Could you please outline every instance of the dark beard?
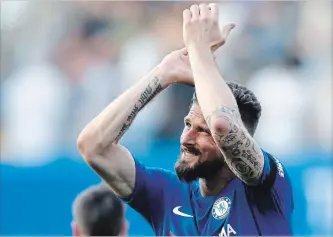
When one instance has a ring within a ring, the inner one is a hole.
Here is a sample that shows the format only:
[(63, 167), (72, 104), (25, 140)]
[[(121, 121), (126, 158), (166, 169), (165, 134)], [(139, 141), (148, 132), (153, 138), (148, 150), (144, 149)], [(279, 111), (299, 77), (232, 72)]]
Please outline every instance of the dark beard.
[(175, 170), (178, 177), (180, 181), (187, 183), (191, 182), (200, 178), (208, 178), (215, 175), (224, 165), (224, 162), (223, 157), (217, 157), (211, 160), (205, 161), (201, 163), (200, 162), (196, 163), (193, 167), (188, 167), (188, 164), (183, 160), (179, 157), (175, 165)]

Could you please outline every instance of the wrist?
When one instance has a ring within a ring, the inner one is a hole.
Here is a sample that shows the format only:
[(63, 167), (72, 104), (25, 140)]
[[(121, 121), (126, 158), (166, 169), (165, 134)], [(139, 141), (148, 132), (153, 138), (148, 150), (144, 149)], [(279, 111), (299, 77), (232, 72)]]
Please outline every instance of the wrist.
[(172, 80), (173, 78), (170, 72), (170, 69), (162, 65), (158, 65), (154, 70), (154, 76), (158, 78), (159, 78), (160, 83), (163, 88), (164, 89), (171, 85), (173, 82)]
[(193, 44), (188, 46), (189, 59), (190, 61), (193, 66), (199, 63), (202, 67), (204, 65), (208, 66), (207, 65), (215, 64), (215, 61), (213, 53), (210, 48), (209, 45), (199, 44)]
[(189, 54), (198, 53), (212, 53), (211, 48), (208, 44), (200, 43), (199, 43), (192, 42), (187, 45), (187, 49)]

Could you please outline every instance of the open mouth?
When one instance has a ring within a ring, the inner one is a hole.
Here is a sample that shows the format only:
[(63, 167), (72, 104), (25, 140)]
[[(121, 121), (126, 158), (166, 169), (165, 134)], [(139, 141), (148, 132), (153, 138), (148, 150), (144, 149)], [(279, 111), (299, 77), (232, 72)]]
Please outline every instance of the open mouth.
[(182, 159), (187, 160), (185, 161), (189, 161), (197, 158), (198, 156), (198, 155), (187, 151), (183, 151)]
[(194, 147), (190, 147), (182, 146), (181, 149), (181, 154), (182, 152), (181, 159), (186, 161), (190, 161), (194, 159), (197, 159), (200, 155), (200, 151)]

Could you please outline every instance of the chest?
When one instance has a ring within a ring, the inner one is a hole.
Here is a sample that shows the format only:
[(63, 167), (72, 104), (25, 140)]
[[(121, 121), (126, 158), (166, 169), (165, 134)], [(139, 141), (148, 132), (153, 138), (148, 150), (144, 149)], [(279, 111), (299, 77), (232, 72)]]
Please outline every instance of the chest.
[(187, 190), (183, 190), (179, 194), (170, 196), (170, 204), (167, 212), (165, 216), (166, 220), (164, 227), (164, 232), (160, 234), (169, 235), (182, 236), (186, 235), (197, 236), (234, 236), (238, 235), (237, 230), (239, 223), (236, 212), (239, 213), (240, 206), (238, 204), (236, 198), (236, 190), (231, 190), (215, 197), (211, 197), (206, 199), (199, 199), (191, 192)]

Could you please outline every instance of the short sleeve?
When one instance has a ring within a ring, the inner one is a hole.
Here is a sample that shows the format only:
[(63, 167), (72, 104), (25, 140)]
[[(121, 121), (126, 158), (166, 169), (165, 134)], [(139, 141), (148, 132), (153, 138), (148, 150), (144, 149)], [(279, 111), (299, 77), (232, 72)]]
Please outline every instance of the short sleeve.
[(264, 157), (264, 166), (262, 175), (259, 186), (260, 185), (268, 189), (277, 185), (280, 186), (291, 187), (290, 180), (288, 173), (286, 169), (278, 159), (272, 155), (262, 150)]
[(123, 199), (126, 203), (143, 216), (152, 226), (154, 229), (154, 224), (163, 218), (164, 211), (163, 207), (164, 193), (166, 187), (165, 183), (167, 182), (167, 172), (162, 169), (156, 168), (150, 168), (146, 167), (141, 163), (135, 159), (135, 168), (136, 172), (135, 177), (135, 184), (133, 193), (129, 199)]
[(258, 205), (262, 209), (272, 209), (277, 210), (287, 217), (292, 213), (294, 206), (293, 199), (293, 195), (291, 183), (289, 175), (286, 168), (282, 164), (277, 158), (267, 152), (263, 151), (264, 157), (264, 167), (262, 176), (260, 182), (260, 184), (254, 187), (247, 187), (251, 197)]

